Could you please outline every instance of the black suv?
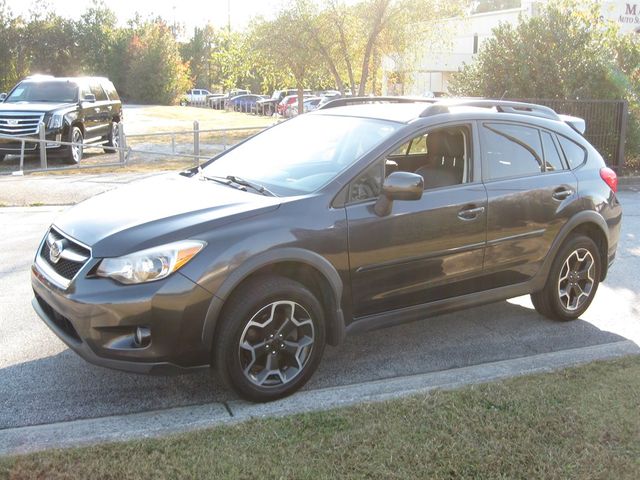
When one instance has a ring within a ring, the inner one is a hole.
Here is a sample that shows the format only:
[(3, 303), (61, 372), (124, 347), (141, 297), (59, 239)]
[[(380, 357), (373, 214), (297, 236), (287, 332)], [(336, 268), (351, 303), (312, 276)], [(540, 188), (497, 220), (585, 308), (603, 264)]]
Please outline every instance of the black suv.
[[(122, 119), (122, 107), (120, 99), (113, 85), (108, 79), (99, 77), (59, 78), (48, 76), (34, 76), (26, 79), (19, 83), (7, 94), (0, 95), (0, 135), (10, 136), (15, 138), (0, 138), (0, 162), (7, 154), (20, 154), (21, 146), (20, 137), (38, 137), (39, 125), (43, 122), (47, 141), (46, 149), (55, 152), (60, 152), (69, 163), (77, 164), (83, 157), (83, 144), (96, 144), (105, 146), (105, 151), (111, 151), (118, 145), (119, 131), (119, 123)], [(32, 153), (38, 150), (38, 144), (34, 142), (25, 142), (25, 153)], [(72, 142), (80, 145), (74, 146), (62, 146), (55, 141)]]
[(383, 327), (530, 293), (539, 313), (556, 320), (574, 320), (587, 309), (615, 256), (623, 213), (616, 196), (616, 175), (580, 133), (585, 123), (538, 105), (481, 100), (424, 103), (395, 100), (346, 98), (270, 128), (210, 160), (202, 168), (145, 181), (91, 198), (60, 215), (43, 238), (32, 268), (35, 310), (56, 334), (86, 360), (107, 367), (138, 372), (166, 372), (213, 364), (224, 382), (248, 400), (267, 401), (289, 394), (304, 385), (318, 365), (326, 343), (339, 345), (348, 333)]

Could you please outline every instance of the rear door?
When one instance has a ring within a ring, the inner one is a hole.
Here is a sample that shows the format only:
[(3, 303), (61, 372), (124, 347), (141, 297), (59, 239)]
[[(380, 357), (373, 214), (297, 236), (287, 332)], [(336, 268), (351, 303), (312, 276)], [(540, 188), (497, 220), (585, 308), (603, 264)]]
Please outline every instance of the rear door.
[(486, 288), (493, 288), (526, 281), (537, 273), (561, 227), (569, 219), (577, 193), (577, 180), (562, 158), (556, 136), (553, 132), (523, 124), (496, 122), (480, 122), (480, 127), (483, 155), (483, 178), (488, 196), (487, 239), (485, 262)]

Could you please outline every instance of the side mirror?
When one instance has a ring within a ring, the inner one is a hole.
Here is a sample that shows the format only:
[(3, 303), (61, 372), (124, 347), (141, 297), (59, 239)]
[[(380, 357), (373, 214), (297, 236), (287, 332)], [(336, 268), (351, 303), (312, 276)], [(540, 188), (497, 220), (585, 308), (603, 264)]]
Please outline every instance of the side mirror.
[(424, 180), (422, 176), (413, 173), (405, 172), (392, 172), (385, 180), (382, 187), (382, 192), (374, 207), (375, 213), (379, 216), (385, 216), (390, 214), (392, 205), (394, 200), (399, 200), (408, 201), (421, 199), (424, 189)]
[(84, 102), (93, 103), (97, 102), (96, 101), (96, 98), (94, 94), (85, 94), (84, 98), (83, 99)]
[(7, 95), (6, 93), (0, 93), (0, 102), (4, 102), (5, 98), (6, 100)]

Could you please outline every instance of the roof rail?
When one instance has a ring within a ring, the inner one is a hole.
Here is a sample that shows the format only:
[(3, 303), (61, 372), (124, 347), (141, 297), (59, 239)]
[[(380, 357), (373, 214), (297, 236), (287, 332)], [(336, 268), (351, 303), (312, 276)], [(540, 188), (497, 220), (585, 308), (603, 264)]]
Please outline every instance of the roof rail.
[(395, 96), (368, 96), (364, 97), (345, 97), (332, 100), (318, 108), (318, 110), (344, 106), (364, 104), (377, 103), (415, 103), (419, 102), (430, 103), (434, 103), (437, 101), (432, 98), (426, 98), (416, 97), (418, 98)]
[(420, 117), (425, 117), (449, 112), (449, 107), (465, 106), (469, 107), (494, 108), (499, 112), (528, 115), (555, 120), (561, 120), (560, 116), (552, 109), (548, 107), (540, 105), (521, 102), (499, 100), (483, 99), (452, 99), (454, 100), (441, 101), (427, 107), (420, 115)]

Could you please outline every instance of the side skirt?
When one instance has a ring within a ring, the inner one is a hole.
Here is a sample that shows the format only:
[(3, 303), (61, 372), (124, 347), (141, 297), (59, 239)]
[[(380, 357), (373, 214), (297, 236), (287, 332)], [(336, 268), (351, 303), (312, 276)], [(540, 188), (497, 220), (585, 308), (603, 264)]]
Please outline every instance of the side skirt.
[(359, 333), (415, 321), (438, 315), (500, 301), (534, 292), (543, 288), (544, 284), (537, 276), (527, 282), (515, 285), (511, 285), (490, 290), (413, 306), (357, 318), (347, 326), (347, 334)]

